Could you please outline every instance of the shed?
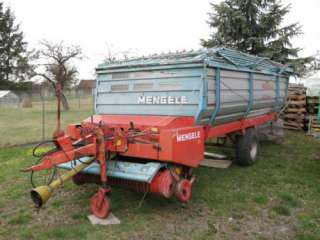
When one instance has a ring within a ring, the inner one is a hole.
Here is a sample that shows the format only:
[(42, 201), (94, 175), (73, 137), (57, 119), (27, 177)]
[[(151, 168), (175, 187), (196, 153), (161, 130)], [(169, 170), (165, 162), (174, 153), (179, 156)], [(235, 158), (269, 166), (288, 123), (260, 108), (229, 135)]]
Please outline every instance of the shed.
[(19, 97), (15, 94), (12, 92), (8, 90), (0, 90), (0, 108), (3, 107), (18, 107), (19, 105)]
[(93, 95), (96, 85), (96, 80), (91, 80), (85, 79), (87, 80), (81, 80), (78, 85), (77, 88), (77, 89), (81, 95)]
[(307, 95), (310, 96), (319, 96), (320, 94), (320, 75), (319, 77), (315, 77), (306, 79), (305, 81), (305, 85), (307, 88)]

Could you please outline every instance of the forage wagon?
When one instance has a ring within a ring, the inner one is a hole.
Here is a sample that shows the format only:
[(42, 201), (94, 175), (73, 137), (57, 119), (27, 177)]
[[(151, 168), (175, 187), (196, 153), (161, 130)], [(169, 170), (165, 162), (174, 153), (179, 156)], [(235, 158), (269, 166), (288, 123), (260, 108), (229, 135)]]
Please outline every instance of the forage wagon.
[[(122, 185), (141, 192), (148, 192), (168, 198), (174, 195), (182, 202), (190, 201), (192, 194), (192, 188), (195, 178), (193, 171), (204, 159), (205, 141), (211, 138), (228, 137), (234, 141), (237, 155), (236, 162), (242, 165), (251, 165), (256, 161), (258, 142), (256, 127), (269, 122), (276, 121), (278, 113), (284, 104), (288, 87), (288, 80), (291, 70), (285, 66), (267, 59), (224, 48), (211, 49), (171, 54), (156, 55), (99, 65), (96, 70), (97, 76), (95, 99), (95, 114), (78, 124), (70, 124), (65, 132), (60, 130), (59, 122), (52, 141), (54, 148), (41, 155), (38, 164), (24, 170), (34, 174), (40, 171), (53, 170), (52, 179), (45, 185), (34, 188), (31, 192), (32, 198), (37, 207), (42, 206), (49, 198), (53, 190), (71, 177), (78, 184), (90, 182), (99, 184), (97, 193), (89, 200), (92, 213), (101, 218), (107, 217), (111, 208), (109, 197), (112, 185)], [(66, 173), (54, 180), (55, 168), (69, 169)], [(62, 95), (59, 87), (56, 95)], [(58, 96), (58, 110), (61, 102)]]

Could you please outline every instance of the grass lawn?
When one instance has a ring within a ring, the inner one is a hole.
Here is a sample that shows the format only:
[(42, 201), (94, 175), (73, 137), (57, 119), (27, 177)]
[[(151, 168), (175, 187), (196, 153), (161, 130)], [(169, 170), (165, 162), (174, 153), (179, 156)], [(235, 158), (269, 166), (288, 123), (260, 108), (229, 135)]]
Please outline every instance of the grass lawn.
[(104, 239), (246, 239), (279, 239), (316, 240), (320, 239), (320, 142), (306, 136), (301, 133), (287, 132), (285, 142), (281, 145), (276, 145), (272, 143), (262, 143), (257, 164), (251, 167), (239, 167), (234, 165), (228, 169), (211, 169), (201, 167), (195, 171), (199, 178), (194, 185), (193, 200), (184, 206), (174, 199), (167, 200), (148, 195), (139, 209), (138, 206), (143, 194), (114, 187), (112, 196), (113, 212), (121, 221), (121, 225), (107, 226), (91, 226), (86, 217), (89, 212), (89, 199), (98, 188), (94, 185), (75, 186), (71, 182), (67, 183), (50, 199), (45, 208), (39, 211), (34, 209), (29, 196), (29, 175), (18, 171), (34, 162), (29, 148), (13, 148), (0, 150), (0, 162), (1, 166), (0, 183), (0, 239)]
[[(40, 101), (35, 101), (32, 108), (0, 108), (0, 147), (2, 147), (20, 144), (42, 140), (42, 105)], [(93, 104), (91, 98), (80, 99), (80, 109), (79, 107), (79, 99), (70, 99), (69, 102), (71, 110), (62, 112), (62, 127), (65, 128), (70, 123), (78, 122), (90, 116), (93, 111)], [(56, 125), (56, 101), (53, 99), (45, 102), (45, 138), (49, 139), (51, 137)]]

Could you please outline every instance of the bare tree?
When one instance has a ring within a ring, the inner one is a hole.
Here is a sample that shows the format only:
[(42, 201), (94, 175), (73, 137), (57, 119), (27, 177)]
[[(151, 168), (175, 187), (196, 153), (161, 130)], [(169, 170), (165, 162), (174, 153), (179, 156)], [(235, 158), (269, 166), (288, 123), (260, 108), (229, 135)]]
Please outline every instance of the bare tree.
[[(39, 60), (38, 66), (35, 71), (35, 75), (41, 77), (47, 81), (52, 85), (55, 90), (57, 90), (57, 84), (60, 84), (62, 90), (68, 87), (76, 81), (76, 76), (78, 72), (76, 68), (72, 63), (73, 60), (79, 59), (83, 59), (82, 50), (79, 46), (73, 45), (67, 45), (63, 42), (56, 43), (52, 43), (45, 40), (45, 41), (40, 42), (40, 49), (37, 54), (38, 54)], [(67, 99), (63, 93), (62, 96), (62, 102), (64, 110), (69, 110), (69, 105)]]
[(107, 52), (105, 56), (104, 62), (107, 63), (112, 63), (116, 61), (118, 57), (117, 55), (119, 54), (114, 51), (114, 46), (111, 44), (110, 46), (107, 42), (106, 44), (107, 48)]
[(104, 56), (104, 62), (107, 63), (113, 63), (120, 60), (127, 60), (136, 55), (134, 50), (132, 49), (121, 50), (117, 50), (113, 44), (110, 44), (106, 43), (107, 48), (107, 52)]

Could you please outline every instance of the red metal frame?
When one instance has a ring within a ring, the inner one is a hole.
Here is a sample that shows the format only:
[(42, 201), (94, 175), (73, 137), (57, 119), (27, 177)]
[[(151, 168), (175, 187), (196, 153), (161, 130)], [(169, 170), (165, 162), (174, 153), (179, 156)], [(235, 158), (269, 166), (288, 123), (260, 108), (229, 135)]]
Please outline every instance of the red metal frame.
[[(111, 191), (107, 175), (106, 153), (116, 153), (120, 155), (173, 163), (166, 171), (161, 170), (154, 178), (149, 187), (150, 192), (166, 197), (170, 197), (174, 193), (181, 202), (188, 202), (192, 195), (192, 184), (195, 177), (187, 178), (182, 175), (173, 174), (172, 170), (184, 166), (193, 168), (198, 167), (204, 157), (205, 141), (210, 138), (219, 137), (234, 133), (244, 133), (246, 129), (260, 125), (277, 119), (276, 113), (269, 113), (264, 115), (249, 118), (245, 118), (240, 120), (215, 126), (208, 126), (196, 125), (193, 117), (151, 116), (107, 115), (101, 115), (93, 116), (79, 124), (72, 124), (67, 127), (67, 134), (60, 130), (59, 123), (55, 132), (53, 141), (56, 145), (57, 151), (51, 152), (43, 156), (40, 163), (24, 170), (26, 171), (38, 171), (48, 169), (56, 166), (62, 163), (73, 161), (83, 156), (88, 156), (95, 157), (100, 166), (100, 181), (101, 185), (96, 193), (90, 200), (91, 211), (98, 217), (102, 218), (107, 217), (111, 210), (110, 202), (107, 196)], [(135, 186), (136, 183), (128, 184)]]
[[(242, 133), (248, 128), (263, 124), (267, 122), (276, 120), (277, 114), (273, 112), (263, 115), (249, 118), (245, 118), (240, 120), (215, 126), (208, 126), (194, 125), (194, 119), (190, 117), (147, 116), (103, 115), (94, 116), (84, 121), (78, 128), (74, 125), (68, 126), (68, 133), (55, 139), (56, 144), (62, 150), (45, 156), (39, 164), (25, 170), (34, 171), (48, 169), (56, 165), (73, 160), (82, 156), (96, 156), (103, 169), (106, 168), (104, 156), (106, 151), (116, 152), (120, 155), (154, 160), (179, 164), (191, 167), (197, 167), (203, 159), (205, 140), (210, 138), (219, 137), (238, 132)], [(74, 147), (75, 143), (80, 141), (85, 141), (86, 145), (76, 148)], [(103, 173), (101, 177), (104, 182), (107, 180)]]
[(206, 127), (205, 130), (205, 139), (219, 137), (228, 134), (236, 132), (242, 132), (246, 129), (252, 127), (256, 127), (256, 126), (264, 124), (270, 121), (275, 121), (277, 117), (276, 113), (272, 112), (267, 114), (255, 117), (241, 119), (241, 120), (223, 124), (221, 125), (210, 127)]

